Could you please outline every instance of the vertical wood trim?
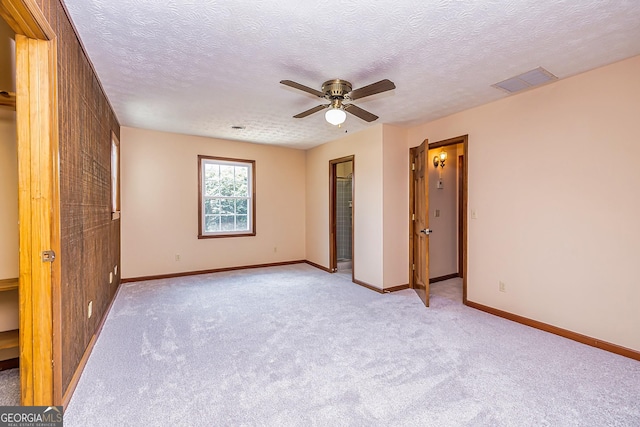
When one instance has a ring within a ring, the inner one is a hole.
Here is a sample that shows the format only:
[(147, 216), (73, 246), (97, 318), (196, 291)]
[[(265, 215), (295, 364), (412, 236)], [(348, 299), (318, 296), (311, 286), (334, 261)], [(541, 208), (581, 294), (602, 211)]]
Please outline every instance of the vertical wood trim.
[(16, 35), (16, 80), (17, 92), (16, 111), (18, 166), (19, 241), (19, 277), (20, 353), (21, 405), (33, 405), (33, 384), (32, 363), (33, 359), (32, 304), (31, 244), (30, 239), (32, 233), (31, 224), (31, 175), (30, 171), (31, 147), (29, 99), (28, 95), (29, 85), (29, 39), (20, 35)]
[(337, 163), (330, 161), (329, 164), (329, 233), (330, 240), (329, 245), (329, 269), (332, 273), (337, 271), (337, 221), (336, 208), (337, 186)]
[(23, 405), (49, 405), (53, 403), (52, 292), (52, 263), (41, 262), (41, 252), (52, 249), (53, 170), (51, 110), (53, 106), (51, 72), (52, 59), (49, 42), (16, 35), (17, 93), (18, 162), (19, 184), (20, 258), (20, 287), (21, 397)]
[[(51, 201), (51, 249), (60, 257), (62, 253), (61, 240), (61, 220), (60, 173), (60, 153), (58, 104), (57, 39), (53, 39), (49, 44), (49, 76), (51, 97), (50, 102), (50, 157), (52, 186)], [(51, 264), (52, 320), (52, 375), (53, 405), (61, 405), (64, 392), (62, 380), (62, 291), (61, 287), (62, 279), (62, 264), (60, 259)]]
[(409, 273), (409, 288), (414, 289), (415, 285), (413, 266), (415, 264), (414, 257), (414, 224), (413, 224), (415, 216), (415, 185), (413, 179), (414, 170), (413, 166), (415, 162), (416, 153), (416, 147), (410, 148), (409, 157), (409, 227), (408, 231), (409, 235), (409, 263), (408, 267)]
[(32, 247), (34, 248), (32, 261), (33, 343), (34, 405), (47, 405), (53, 401), (52, 352), (52, 291), (51, 284), (52, 265), (41, 261), (40, 252), (52, 249), (51, 241), (52, 176), (50, 109), (51, 93), (49, 70), (49, 43), (45, 41), (29, 39), (30, 71), (29, 107), (31, 112), (32, 140), (31, 145), (36, 148), (32, 152), (31, 182), (32, 186), (32, 229), (37, 231), (31, 235)]
[(463, 254), (464, 242), (464, 231), (463, 227), (464, 221), (464, 212), (463, 208), (464, 204), (464, 173), (465, 167), (464, 161), (465, 157), (464, 154), (458, 157), (457, 169), (458, 181), (458, 246), (458, 273), (459, 277), (464, 277), (465, 272), (464, 267), (464, 258)]
[(352, 167), (352, 179), (351, 218), (351, 223), (352, 227), (351, 234), (351, 244), (352, 248), (351, 255), (351, 260), (352, 280), (354, 283), (356, 279), (355, 276), (356, 269), (355, 254), (356, 247), (355, 236), (355, 230), (356, 226), (355, 221), (356, 206), (355, 193), (356, 182), (355, 165), (355, 154), (351, 159)]
[(461, 208), (462, 212), (462, 259), (462, 264), (461, 269), (463, 281), (463, 304), (467, 302), (468, 255), (468, 184), (469, 186), (468, 171), (469, 158), (468, 147), (468, 135), (464, 135), (463, 146), (464, 157), (463, 166), (464, 171), (463, 176), (463, 185), (462, 204)]

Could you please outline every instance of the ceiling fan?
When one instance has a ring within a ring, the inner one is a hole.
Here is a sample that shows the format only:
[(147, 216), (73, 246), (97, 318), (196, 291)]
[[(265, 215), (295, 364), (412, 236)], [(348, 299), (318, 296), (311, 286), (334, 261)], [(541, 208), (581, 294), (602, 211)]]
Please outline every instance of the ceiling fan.
[(340, 125), (346, 120), (346, 111), (368, 122), (373, 122), (379, 117), (353, 104), (345, 103), (343, 101), (351, 101), (395, 89), (395, 84), (387, 79), (376, 82), (358, 89), (352, 90), (352, 84), (347, 81), (339, 79), (334, 79), (324, 82), (320, 91), (290, 80), (283, 80), (279, 83), (306, 92), (329, 101), (330, 103), (317, 106), (293, 116), (295, 118), (302, 118), (327, 108), (330, 108), (325, 114), (325, 119), (330, 123), (334, 125)]

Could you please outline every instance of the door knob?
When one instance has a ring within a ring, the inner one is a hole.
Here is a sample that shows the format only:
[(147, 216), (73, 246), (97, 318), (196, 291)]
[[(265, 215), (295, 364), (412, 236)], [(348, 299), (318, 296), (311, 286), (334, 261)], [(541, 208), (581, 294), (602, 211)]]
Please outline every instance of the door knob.
[(426, 235), (428, 235), (432, 233), (434, 231), (430, 229), (422, 229), (424, 230), (420, 230), (420, 232)]

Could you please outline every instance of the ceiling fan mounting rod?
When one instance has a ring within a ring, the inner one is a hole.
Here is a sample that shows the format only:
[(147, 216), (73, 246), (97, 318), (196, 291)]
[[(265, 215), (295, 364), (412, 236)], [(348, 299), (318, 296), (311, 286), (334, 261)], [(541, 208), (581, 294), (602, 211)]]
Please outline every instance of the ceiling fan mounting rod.
[(344, 80), (338, 79), (333, 79), (325, 82), (322, 86), (322, 92), (324, 92), (326, 98), (331, 100), (340, 99), (344, 99), (347, 94), (352, 91), (352, 86), (350, 82)]

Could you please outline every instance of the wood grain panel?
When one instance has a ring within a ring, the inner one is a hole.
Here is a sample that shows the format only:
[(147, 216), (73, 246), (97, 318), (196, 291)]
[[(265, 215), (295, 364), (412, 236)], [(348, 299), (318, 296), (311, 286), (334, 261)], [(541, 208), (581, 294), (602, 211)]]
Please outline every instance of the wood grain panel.
[[(66, 71), (65, 81), (59, 81), (59, 91), (65, 93), (63, 105), (58, 110), (66, 117), (60, 121), (60, 184), (62, 217), (61, 230), (63, 263), (62, 268), (63, 283), (61, 309), (63, 337), (62, 383), (65, 395), (76, 371), (81, 367), (82, 358), (96, 333), (100, 322), (114, 297), (119, 281), (117, 275), (109, 284), (109, 273), (113, 273), (116, 265), (120, 267), (120, 220), (111, 220), (111, 132), (119, 137), (120, 127), (90, 63), (61, 3), (57, 0), (59, 36), (65, 38), (61, 44), (69, 55), (63, 57), (63, 52), (59, 51), (58, 72)], [(93, 316), (87, 319), (87, 304), (93, 301)]]
[[(116, 265), (120, 268), (120, 220), (111, 221), (111, 190), (110, 186), (111, 162), (111, 131), (119, 138), (120, 126), (61, 0), (36, 0), (44, 16), (57, 36), (57, 78), (58, 117), (57, 124), (59, 164), (60, 168), (58, 176), (60, 220), (59, 227), (60, 251), (58, 259), (60, 263), (60, 286), (58, 299), (53, 298), (54, 311), (59, 319), (54, 319), (54, 326), (61, 338), (55, 359), (58, 387), (55, 391), (56, 402), (60, 403), (63, 396), (70, 396), (73, 390), (72, 378), (82, 367), (84, 354), (95, 335), (100, 322), (114, 296), (119, 283), (118, 273), (109, 284), (109, 272), (113, 273)], [(93, 317), (88, 318), (88, 301), (93, 303)]]

